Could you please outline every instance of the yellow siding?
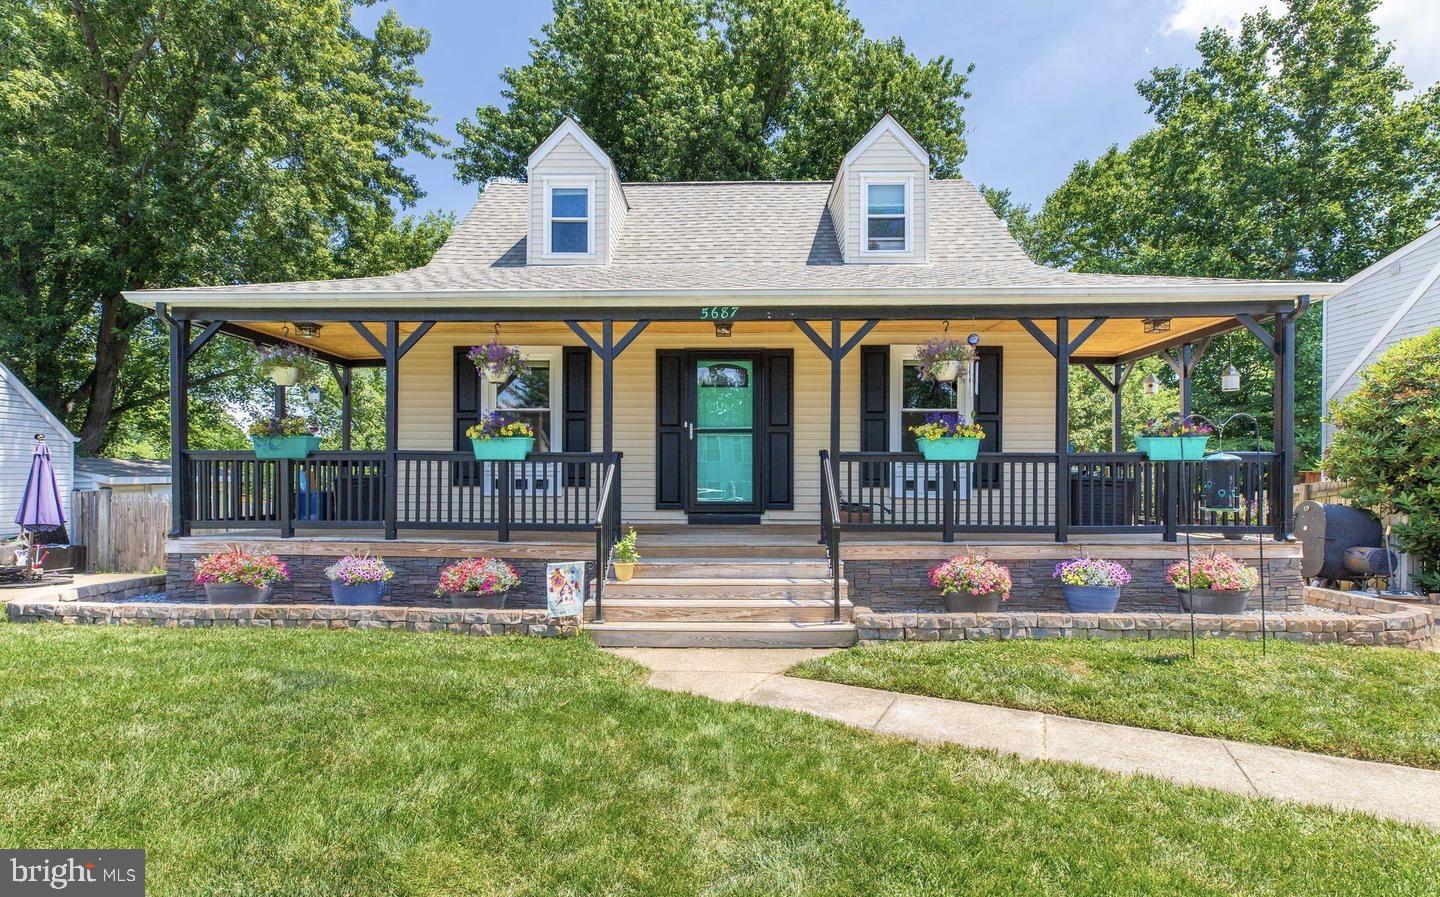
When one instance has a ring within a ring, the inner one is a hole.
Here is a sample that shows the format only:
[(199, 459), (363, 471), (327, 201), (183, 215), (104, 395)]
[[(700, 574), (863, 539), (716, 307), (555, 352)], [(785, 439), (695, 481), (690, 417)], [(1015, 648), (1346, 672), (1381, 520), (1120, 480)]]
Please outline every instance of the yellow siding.
[[(793, 349), (795, 358), (795, 510), (766, 512), (766, 522), (796, 522), (818, 520), (819, 451), (829, 445), (829, 363), (797, 329), (783, 324), (739, 324), (732, 340), (717, 340), (709, 326), (655, 324), (628, 347), (615, 366), (615, 448), (624, 453), (624, 517), (631, 522), (684, 522), (684, 513), (654, 509), (656, 353), (658, 349)], [(473, 334), (439, 332), (426, 336), (402, 361), (400, 375), (400, 448), (404, 450), (450, 450), (453, 410), (452, 347), (489, 340), (489, 329), (476, 329)], [(985, 333), (984, 344), (1003, 346), (1003, 451), (1048, 452), (1054, 449), (1054, 361), (1025, 333)], [(858, 449), (858, 412), (859, 348), (846, 358), (842, 375), (842, 449)], [(558, 325), (508, 325), (502, 330), (505, 341), (526, 346), (580, 345), (580, 341)], [(883, 325), (864, 340), (866, 345), (912, 344), (936, 334), (935, 322), (904, 324)], [(599, 362), (593, 363), (592, 449), (601, 449), (601, 382)], [(828, 338), (828, 322), (815, 322), (815, 329)], [(627, 324), (616, 325), (616, 340), (624, 334)]]

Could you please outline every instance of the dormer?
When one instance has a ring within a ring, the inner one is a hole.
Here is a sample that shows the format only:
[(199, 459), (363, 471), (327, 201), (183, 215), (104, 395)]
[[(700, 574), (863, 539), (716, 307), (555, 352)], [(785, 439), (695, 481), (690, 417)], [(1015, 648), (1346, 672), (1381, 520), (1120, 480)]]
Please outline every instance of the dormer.
[(928, 261), (928, 207), (929, 153), (888, 113), (856, 145), (843, 159), (829, 194), (828, 209), (845, 263), (924, 263)]
[(628, 207), (613, 161), (574, 120), (567, 117), (528, 158), (529, 224), (527, 246), (527, 263), (533, 265), (606, 265), (610, 262)]

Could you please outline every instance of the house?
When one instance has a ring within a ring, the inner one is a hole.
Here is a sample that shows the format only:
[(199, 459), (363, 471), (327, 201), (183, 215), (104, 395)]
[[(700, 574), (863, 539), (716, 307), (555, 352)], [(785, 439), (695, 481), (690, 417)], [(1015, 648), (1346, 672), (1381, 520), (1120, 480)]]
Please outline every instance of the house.
[[(932, 179), (927, 150), (887, 115), (840, 161), (832, 182), (630, 183), (576, 121), (566, 120), (530, 155), (525, 183), (492, 183), (427, 266), (393, 275), (343, 280), (136, 291), (128, 298), (159, 313), (171, 328), (174, 538), (167, 549), (174, 591), (185, 591), (186, 562), (238, 531), (314, 572), (318, 559), (363, 546), (406, 561), (422, 580), (443, 557), (487, 552), (529, 565), (566, 557), (605, 562), (619, 523), (642, 525), (642, 550), (667, 576), (603, 587), (610, 613), (657, 625), (644, 604), (622, 607), (620, 595), (735, 597), (820, 598), (841, 618), (851, 594), (910, 607), (935, 601), (924, 572), (959, 541), (984, 541), (990, 554), (1033, 566), (1036, 608), (1054, 604), (1048, 568), (1094, 541), (1146, 567), (1145, 586), (1131, 587), (1134, 605), (1175, 599), (1156, 572), (1186, 526), (1210, 534), (1288, 534), (1293, 473), (1294, 321), (1334, 287), (1327, 284), (1070, 273), (1033, 264), (969, 181)], [(1214, 335), (1243, 327), (1276, 354), (1276, 450), (1247, 458), (1245, 514), (1226, 518), (1199, 512), (1194, 470), (1124, 452), (1117, 396), (1113, 453), (1077, 456), (1067, 448), (1068, 378), (1098, 376), (1114, 393), (1138, 359), (1162, 353), (1192, 361)], [(192, 452), (186, 443), (188, 361), (220, 332), (262, 343), (295, 342), (333, 365), (343, 389), (354, 367), (385, 369), (387, 443), (383, 452), (320, 452), (301, 462), (260, 462), (247, 452)], [(936, 410), (962, 411), (986, 429), (977, 462), (925, 462), (906, 429)], [(476, 462), (464, 433), (489, 408), (532, 422), (539, 441), (526, 461)], [(915, 346), (941, 334), (979, 343), (974, 365), (956, 389), (920, 379)], [(477, 374), (465, 351), (495, 338), (529, 356), (531, 374), (496, 386)], [(295, 585), (294, 598), (323, 598), (319, 585)]]
[[(1359, 373), (1396, 342), (1440, 328), (1440, 225), (1351, 277), (1343, 285), (1343, 289), (1323, 305), (1322, 412), (1354, 390), (1359, 385)], [(1322, 445), (1328, 447), (1333, 430), (1327, 422), (1322, 429)]]
[(54, 415), (10, 368), (0, 363), (0, 533), (7, 537), (18, 535), (19, 529), (14, 522), (30, 473), (37, 436), (42, 436), (50, 451), (67, 521), (71, 513), (70, 493), (75, 474), (75, 445), (78, 440), (58, 417)]

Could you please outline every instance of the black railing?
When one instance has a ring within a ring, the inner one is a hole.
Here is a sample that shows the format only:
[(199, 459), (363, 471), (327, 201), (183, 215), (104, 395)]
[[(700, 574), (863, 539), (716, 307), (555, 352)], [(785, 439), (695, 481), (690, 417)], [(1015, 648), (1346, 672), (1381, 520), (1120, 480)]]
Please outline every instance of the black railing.
[(822, 537), (827, 549), (832, 585), (833, 621), (841, 622), (841, 592), (842, 564), (840, 554), (840, 542), (839, 511), (841, 507), (835, 482), (835, 471), (827, 450), (821, 450), (820, 455), (822, 493), (821, 497)]
[[(381, 452), (320, 452), (301, 460), (258, 460), (249, 452), (189, 452), (184, 455), (184, 477), (179, 489), (184, 525), (194, 529), (276, 528), (282, 536), (291, 536), (296, 528), (348, 528), (494, 530), (502, 542), (514, 531), (588, 531), (593, 527), (605, 477), (618, 489), (620, 454), (550, 453), (532, 455), (522, 461), (481, 461), (464, 452), (399, 452), (394, 454), (394, 477), (390, 476), (388, 455)], [(394, 520), (387, 520), (386, 505), (395, 507)]]
[(609, 563), (612, 540), (618, 537), (621, 514), (621, 503), (618, 496), (620, 481), (620, 453), (615, 453), (610, 462), (606, 464), (599, 488), (596, 508), (591, 523), (596, 535), (596, 560), (595, 589), (593, 597), (595, 609), (593, 622), (604, 623), (603, 600), (604, 584), (609, 571)]

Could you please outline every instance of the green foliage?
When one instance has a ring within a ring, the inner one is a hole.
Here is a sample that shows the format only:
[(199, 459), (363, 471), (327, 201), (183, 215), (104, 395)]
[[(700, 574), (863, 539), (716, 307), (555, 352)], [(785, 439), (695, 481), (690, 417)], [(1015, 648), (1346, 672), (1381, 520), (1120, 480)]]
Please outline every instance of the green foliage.
[[(82, 451), (94, 452), (112, 443), (144, 448), (155, 442), (150, 419), (163, 399), (163, 336), (120, 291), (193, 284), (288, 280), (373, 272), (387, 258), (415, 258), (411, 249), (433, 244), (434, 221), (395, 225), (395, 209), (421, 195), (399, 162), (410, 153), (432, 154), (440, 143), (426, 105), (413, 94), (420, 81), (414, 63), (429, 39), (388, 12), (369, 35), (354, 27), (349, 0), (223, 0), (178, 6), (156, 0), (15, 0), (0, 10), (0, 353), (78, 433)], [(197, 362), (193, 409), (244, 400), (245, 385), (222, 375), (238, 369), (228, 351), (209, 348)], [(141, 419), (134, 428), (121, 423), (130, 413)]]
[(923, 62), (907, 51), (901, 39), (871, 40), (839, 0), (554, 0), (554, 18), (533, 43), (528, 64), (503, 71), (505, 107), (484, 106), (458, 126), (463, 143), (452, 152), (461, 179), (482, 183), (493, 177), (523, 177), (526, 157), (566, 115), (575, 117), (612, 158), (626, 180), (830, 179), (840, 159), (888, 110), (930, 151), (935, 174), (954, 177), (965, 154), (962, 99), (969, 70), (957, 71), (952, 60), (942, 56)]
[[(1378, 41), (1371, 15), (1377, 0), (1291, 0), (1285, 10), (1246, 16), (1237, 36), (1220, 29), (1206, 30), (1199, 41), (1197, 67), (1157, 69), (1137, 86), (1157, 125), (1123, 149), (1114, 147), (1093, 161), (1081, 161), (1035, 216), (1026, 216), (995, 194), (991, 199), (1035, 260), (1081, 271), (1226, 277), (1341, 280), (1422, 233), (1440, 202), (1440, 85), (1414, 95), (1402, 69), (1390, 62), (1390, 46)], [(1194, 409), (1213, 418), (1244, 409), (1264, 421), (1271, 420), (1272, 360), (1247, 332), (1221, 337), (1198, 366), (1194, 383)], [(1320, 321), (1314, 312), (1298, 322), (1296, 398), (1297, 435), (1302, 454), (1318, 451)], [(1244, 389), (1238, 396), (1219, 391), (1220, 373), (1231, 360), (1242, 370)]]
[(1334, 434), (1323, 465), (1328, 476), (1348, 483), (1347, 497), (1377, 513), (1403, 515), (1393, 528), (1399, 548), (1415, 557), (1421, 565), (1420, 582), (1428, 591), (1440, 591), (1440, 327), (1425, 335), (1398, 342), (1385, 351), (1374, 364), (1361, 371), (1359, 387), (1329, 409)]

